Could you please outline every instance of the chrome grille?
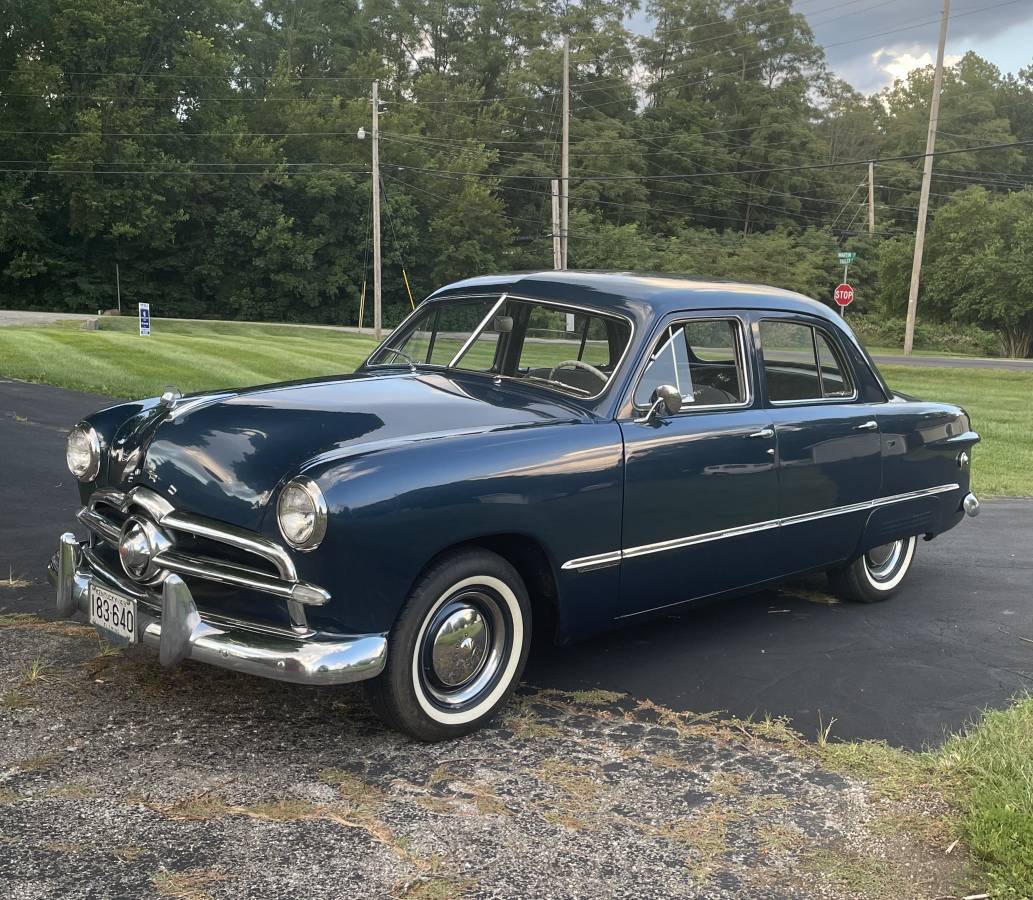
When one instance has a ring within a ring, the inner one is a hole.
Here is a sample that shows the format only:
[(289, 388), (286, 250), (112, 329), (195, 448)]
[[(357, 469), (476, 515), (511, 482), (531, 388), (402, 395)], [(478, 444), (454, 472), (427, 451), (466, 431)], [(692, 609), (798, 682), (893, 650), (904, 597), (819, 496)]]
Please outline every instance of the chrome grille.
[(117, 550), (124, 522), (131, 515), (145, 516), (154, 522), (171, 541), (171, 545), (152, 557), (160, 572), (146, 584), (158, 584), (170, 573), (262, 592), (284, 599), (287, 603), (292, 626), (300, 630), (307, 629), (305, 605), (319, 606), (329, 602), (330, 594), (318, 586), (299, 580), (293, 561), (283, 547), (255, 533), (213, 520), (177, 511), (167, 499), (144, 487), (136, 487), (128, 492), (106, 489), (95, 491), (77, 517), (97, 537)]

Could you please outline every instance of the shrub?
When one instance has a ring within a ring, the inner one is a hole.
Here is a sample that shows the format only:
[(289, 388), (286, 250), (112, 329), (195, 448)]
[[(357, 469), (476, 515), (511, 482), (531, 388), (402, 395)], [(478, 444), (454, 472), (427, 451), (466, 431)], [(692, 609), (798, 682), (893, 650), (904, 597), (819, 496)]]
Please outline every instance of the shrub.
[[(967, 354), (982, 356), (1000, 356), (1000, 340), (996, 334), (974, 325), (963, 325), (952, 323), (918, 322), (915, 329), (914, 346), (917, 350)], [(850, 316), (848, 311), (847, 320), (864, 345), (875, 347), (903, 347), (905, 318), (869, 315), (863, 316)]]

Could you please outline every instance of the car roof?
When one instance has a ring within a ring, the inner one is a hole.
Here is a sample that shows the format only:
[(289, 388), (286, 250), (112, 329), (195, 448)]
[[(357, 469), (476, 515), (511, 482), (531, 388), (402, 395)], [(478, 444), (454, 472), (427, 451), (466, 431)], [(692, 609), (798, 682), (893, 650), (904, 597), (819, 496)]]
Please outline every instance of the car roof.
[(769, 309), (815, 315), (835, 322), (840, 318), (830, 307), (793, 291), (765, 285), (687, 276), (619, 271), (543, 271), (494, 274), (466, 279), (444, 286), (430, 296), (430, 300), (463, 294), (506, 292), (632, 316), (638, 320), (651, 319), (671, 312), (692, 309)]

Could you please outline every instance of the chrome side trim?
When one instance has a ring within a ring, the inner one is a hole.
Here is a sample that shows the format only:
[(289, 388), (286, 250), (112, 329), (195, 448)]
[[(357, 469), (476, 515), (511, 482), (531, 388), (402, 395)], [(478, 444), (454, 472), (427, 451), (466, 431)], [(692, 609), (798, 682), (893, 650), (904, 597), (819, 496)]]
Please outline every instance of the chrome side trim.
[(723, 529), (714, 531), (631, 548), (622, 551), (622, 558), (632, 558), (644, 555), (676, 549), (697, 544), (709, 542), (776, 528), (782, 524), (781, 520), (776, 519), (754, 524)]
[(872, 501), (872, 508), (889, 504), (952, 491), (960, 488), (960, 484), (954, 483), (889, 496), (884, 498), (877, 498)]
[(579, 572), (591, 571), (618, 565), (622, 558), (622, 551), (618, 550), (592, 556), (571, 560), (563, 564), (561, 568), (565, 570), (575, 570)]
[(689, 546), (822, 519), (830, 517), (869, 510), (896, 503), (958, 490), (961, 485), (952, 483), (831, 508), (819, 511), (780, 518), (662, 541), (571, 560), (562, 564), (561, 569), (585, 572), (618, 564), (624, 559), (684, 548)]

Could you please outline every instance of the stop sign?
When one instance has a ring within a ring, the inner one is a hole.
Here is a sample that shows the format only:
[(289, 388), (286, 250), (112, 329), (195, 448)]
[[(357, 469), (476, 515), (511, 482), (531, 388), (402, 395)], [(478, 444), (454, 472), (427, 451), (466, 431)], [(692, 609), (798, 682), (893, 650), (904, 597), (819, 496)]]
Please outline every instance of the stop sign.
[(846, 283), (841, 283), (836, 288), (834, 294), (834, 301), (841, 307), (846, 307), (854, 300), (854, 292), (852, 286)]

